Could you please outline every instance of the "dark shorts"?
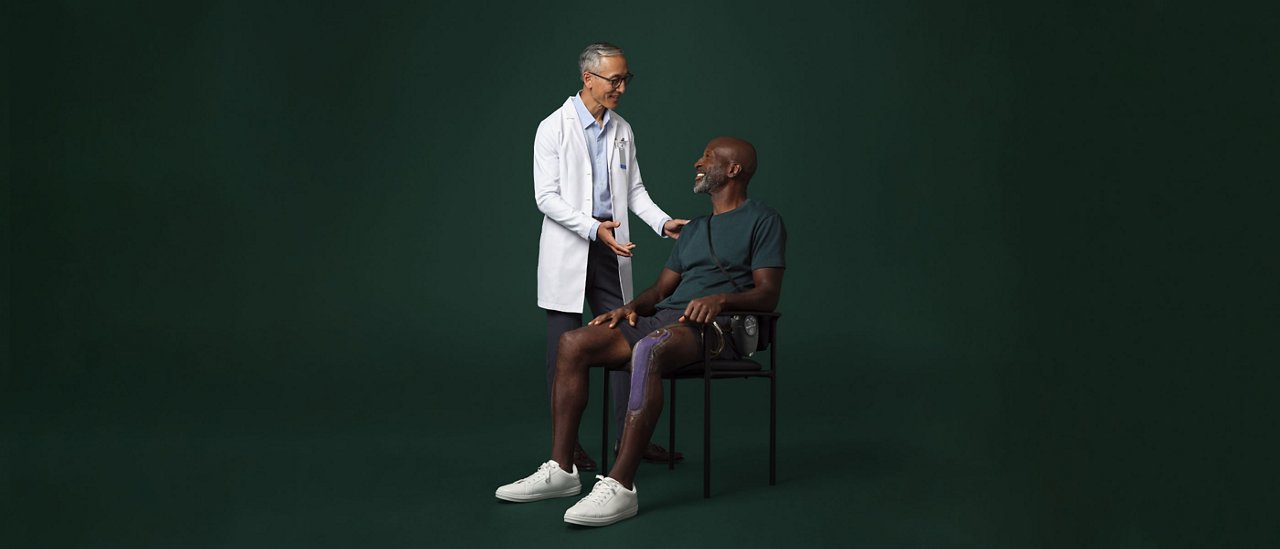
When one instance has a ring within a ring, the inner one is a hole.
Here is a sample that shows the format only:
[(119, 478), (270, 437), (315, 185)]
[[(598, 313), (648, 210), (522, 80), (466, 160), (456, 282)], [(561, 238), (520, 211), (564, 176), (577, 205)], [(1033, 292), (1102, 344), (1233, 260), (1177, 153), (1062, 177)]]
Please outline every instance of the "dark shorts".
[[(623, 320), (615, 327), (620, 330), (630, 347), (634, 348), (639, 341), (656, 330), (666, 327), (671, 327), (675, 329), (686, 329), (693, 333), (697, 341), (701, 344), (702, 324), (691, 322), (680, 323), (679, 318), (683, 315), (683, 310), (671, 309), (658, 309), (654, 316), (638, 316), (635, 327)], [(722, 345), (717, 339), (717, 332), (713, 330), (708, 330), (713, 340), (709, 342), (713, 350), (718, 347), (724, 349), (714, 358), (735, 358), (737, 354), (730, 345)]]

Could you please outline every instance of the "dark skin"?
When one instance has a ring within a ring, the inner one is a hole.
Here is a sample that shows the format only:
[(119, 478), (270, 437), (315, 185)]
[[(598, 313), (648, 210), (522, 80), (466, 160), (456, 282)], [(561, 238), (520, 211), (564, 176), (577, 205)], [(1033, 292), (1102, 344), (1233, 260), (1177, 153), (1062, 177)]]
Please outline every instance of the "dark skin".
[[(655, 314), (657, 303), (673, 293), (681, 280), (680, 273), (664, 268), (655, 283), (624, 306), (594, 318), (586, 327), (563, 334), (560, 343), (552, 407), (553, 421), (552, 458), (566, 471), (572, 471), (572, 459), (579, 424), (587, 402), (589, 368), (593, 365), (619, 364), (631, 359), (633, 350), (616, 326), (624, 321), (634, 326), (638, 317)], [(668, 337), (656, 350), (645, 380), (645, 397), (640, 409), (629, 411), (624, 427), (618, 457), (608, 476), (630, 489), (634, 486), (634, 477), (663, 406), (661, 375), (665, 371), (691, 363), (700, 357), (701, 347), (697, 332), (686, 327), (711, 321), (723, 310), (773, 311), (779, 300), (783, 271), (780, 267), (752, 270), (754, 288), (745, 292), (708, 295), (691, 301), (676, 325), (659, 329), (648, 337)], [(715, 215), (734, 210), (747, 199), (747, 185), (756, 167), (755, 150), (749, 143), (735, 138), (715, 138), (694, 165), (699, 173), (723, 173), (723, 180), (709, 191)]]

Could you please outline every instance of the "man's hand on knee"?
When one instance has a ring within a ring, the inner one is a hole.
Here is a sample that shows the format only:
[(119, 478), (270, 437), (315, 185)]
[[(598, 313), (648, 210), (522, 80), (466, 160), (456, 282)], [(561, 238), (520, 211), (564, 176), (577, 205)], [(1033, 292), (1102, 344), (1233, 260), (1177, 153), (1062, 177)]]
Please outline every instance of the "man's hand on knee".
[(632, 306), (625, 305), (621, 307), (598, 316), (589, 322), (588, 325), (604, 325), (608, 328), (612, 329), (616, 326), (618, 322), (624, 319), (632, 326), (636, 326), (638, 315)]

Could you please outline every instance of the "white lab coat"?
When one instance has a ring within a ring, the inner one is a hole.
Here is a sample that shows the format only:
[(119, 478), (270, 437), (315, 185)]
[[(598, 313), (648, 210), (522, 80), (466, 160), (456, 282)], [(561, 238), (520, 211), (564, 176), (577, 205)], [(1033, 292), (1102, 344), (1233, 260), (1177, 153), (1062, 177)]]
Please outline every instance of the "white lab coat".
[[(570, 96), (563, 105), (540, 123), (535, 137), (533, 170), (535, 199), (539, 210), (544, 213), (539, 248), (538, 269), (538, 306), (545, 309), (574, 313), (582, 312), (584, 303), (590, 231), (595, 219), (591, 216), (593, 199), (592, 164), (582, 126)], [(631, 126), (613, 111), (605, 142), (609, 149), (606, 154), (614, 220), (622, 223), (615, 231), (617, 242), (630, 242), (628, 209), (634, 212), (658, 234), (662, 236), (662, 222), (669, 216), (653, 202), (642, 183)], [(623, 303), (633, 299), (631, 259), (617, 255)]]

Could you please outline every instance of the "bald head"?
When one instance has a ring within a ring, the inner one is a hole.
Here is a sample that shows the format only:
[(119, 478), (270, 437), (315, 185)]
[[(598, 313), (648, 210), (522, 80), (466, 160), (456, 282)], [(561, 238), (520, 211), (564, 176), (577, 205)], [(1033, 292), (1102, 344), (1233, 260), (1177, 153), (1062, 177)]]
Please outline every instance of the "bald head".
[(740, 166), (740, 171), (733, 177), (746, 183), (753, 177), (757, 167), (757, 155), (754, 146), (745, 140), (739, 138), (726, 136), (713, 139), (708, 146), (730, 162)]
[(757, 169), (757, 160), (755, 148), (747, 141), (733, 137), (717, 137), (708, 142), (706, 148), (694, 165), (696, 171), (694, 189), (695, 193), (715, 194), (727, 186), (731, 185), (743, 192)]

